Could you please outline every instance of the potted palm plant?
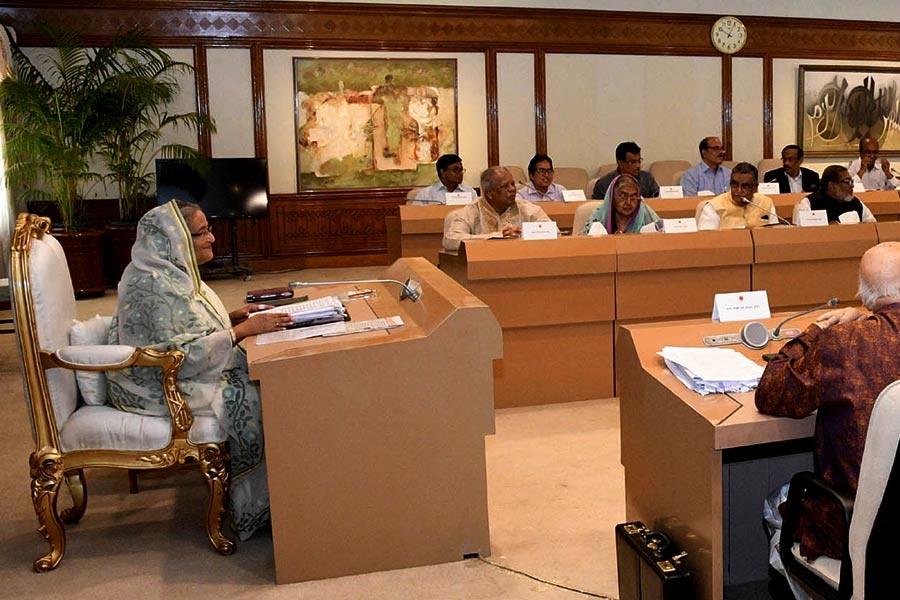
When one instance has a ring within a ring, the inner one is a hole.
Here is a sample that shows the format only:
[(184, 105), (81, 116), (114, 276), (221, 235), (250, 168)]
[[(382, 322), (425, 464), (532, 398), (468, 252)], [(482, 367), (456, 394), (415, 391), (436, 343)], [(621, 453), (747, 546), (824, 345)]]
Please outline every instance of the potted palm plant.
[(135, 238), (135, 224), (147, 207), (154, 176), (151, 166), (156, 157), (184, 159), (194, 163), (202, 162), (203, 156), (194, 148), (178, 143), (160, 143), (164, 132), (182, 127), (193, 131), (203, 126), (215, 132), (214, 120), (197, 112), (171, 113), (168, 109), (179, 93), (178, 75), (191, 72), (194, 68), (189, 64), (174, 60), (164, 51), (138, 37), (121, 57), (121, 69), (110, 83), (115, 102), (106, 116), (116, 126), (108, 128), (101, 136), (98, 151), (108, 171), (107, 181), (116, 185), (119, 202), (119, 222), (106, 226), (106, 275), (108, 283), (115, 286), (130, 258), (130, 250)]

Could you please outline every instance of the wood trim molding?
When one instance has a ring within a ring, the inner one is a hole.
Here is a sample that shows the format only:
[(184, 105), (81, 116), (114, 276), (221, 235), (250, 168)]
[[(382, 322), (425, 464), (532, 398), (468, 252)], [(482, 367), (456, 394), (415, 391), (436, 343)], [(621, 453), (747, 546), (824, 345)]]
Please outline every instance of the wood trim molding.
[(256, 158), (262, 158), (267, 156), (267, 140), (265, 94), (265, 83), (263, 53), (263, 48), (261, 44), (253, 44), (250, 49), (251, 57), (251, 76), (254, 136), (254, 149)]
[(494, 49), (486, 49), (485, 55), (486, 102), (487, 106), (487, 153), (488, 165), (500, 165), (499, 150), (499, 118), (498, 114), (499, 98), (497, 75), (498, 68), (497, 53)]
[[(210, 116), (208, 68), (206, 46), (202, 44), (196, 44), (193, 49), (197, 110), (200, 115)], [(211, 132), (208, 127), (201, 125), (198, 129), (198, 149), (203, 156), (211, 157), (212, 153)]]
[(721, 97), (722, 141), (726, 149), (725, 160), (733, 160), (733, 99), (732, 95), (733, 77), (733, 68), (732, 57), (724, 54), (721, 58)]
[(546, 55), (544, 51), (540, 49), (534, 53), (534, 65), (535, 127), (535, 141), (536, 153), (547, 154), (548, 143), (547, 142), (547, 128), (546, 109), (547, 99), (546, 76)]
[(763, 112), (762, 116), (763, 122), (763, 158), (772, 158), (774, 155), (774, 119), (773, 115), (774, 105), (774, 74), (773, 61), (772, 56), (768, 55), (763, 58)]

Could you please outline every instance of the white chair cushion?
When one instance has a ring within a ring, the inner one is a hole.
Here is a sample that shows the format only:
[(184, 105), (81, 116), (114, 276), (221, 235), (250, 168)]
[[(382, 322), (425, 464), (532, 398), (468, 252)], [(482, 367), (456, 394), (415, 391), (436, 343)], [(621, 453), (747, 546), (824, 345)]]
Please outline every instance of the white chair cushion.
[[(104, 345), (108, 343), (108, 336), (111, 317), (103, 317), (98, 314), (86, 321), (74, 320), (69, 333), (69, 344), (74, 345)], [(76, 371), (77, 384), (83, 400), (86, 405), (105, 405), (107, 398), (107, 380), (104, 372)]]
[[(73, 413), (60, 432), (60, 443), (64, 452), (93, 449), (142, 450), (155, 450), (165, 447), (171, 439), (171, 423), (168, 417), (145, 416), (127, 412), (108, 406), (82, 406)], [(194, 422), (188, 437), (193, 443), (219, 442), (227, 440), (226, 433), (220, 429), (216, 418), (210, 409), (194, 412)]]
[(792, 553), (801, 565), (810, 570), (816, 573), (833, 588), (837, 590), (839, 586), (841, 567), (841, 561), (827, 556), (821, 556), (813, 561), (809, 561), (800, 555), (799, 543), (795, 543), (791, 549)]

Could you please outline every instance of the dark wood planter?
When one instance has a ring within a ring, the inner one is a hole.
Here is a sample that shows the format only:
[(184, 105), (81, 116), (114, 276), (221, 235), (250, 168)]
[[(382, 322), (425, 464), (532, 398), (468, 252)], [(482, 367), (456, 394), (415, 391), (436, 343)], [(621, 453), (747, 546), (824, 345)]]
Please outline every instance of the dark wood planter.
[(72, 233), (57, 231), (52, 233), (60, 243), (65, 253), (73, 285), (75, 296), (79, 298), (102, 295), (107, 287), (103, 272), (104, 234), (103, 230), (86, 230)]
[(124, 270), (131, 260), (131, 251), (136, 238), (136, 224), (106, 224), (105, 229), (105, 248), (104, 267), (106, 283), (110, 289), (116, 288)]

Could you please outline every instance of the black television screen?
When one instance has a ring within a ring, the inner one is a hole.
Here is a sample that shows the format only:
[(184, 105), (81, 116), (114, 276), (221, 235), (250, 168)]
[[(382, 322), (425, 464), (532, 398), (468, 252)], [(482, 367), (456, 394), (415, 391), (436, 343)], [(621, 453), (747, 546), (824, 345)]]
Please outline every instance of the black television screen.
[(176, 199), (199, 204), (209, 219), (226, 218), (257, 218), (267, 216), (267, 167), (265, 159), (251, 158), (213, 158), (205, 161), (205, 167), (195, 171), (186, 161), (175, 159), (156, 159), (157, 200), (160, 205)]

